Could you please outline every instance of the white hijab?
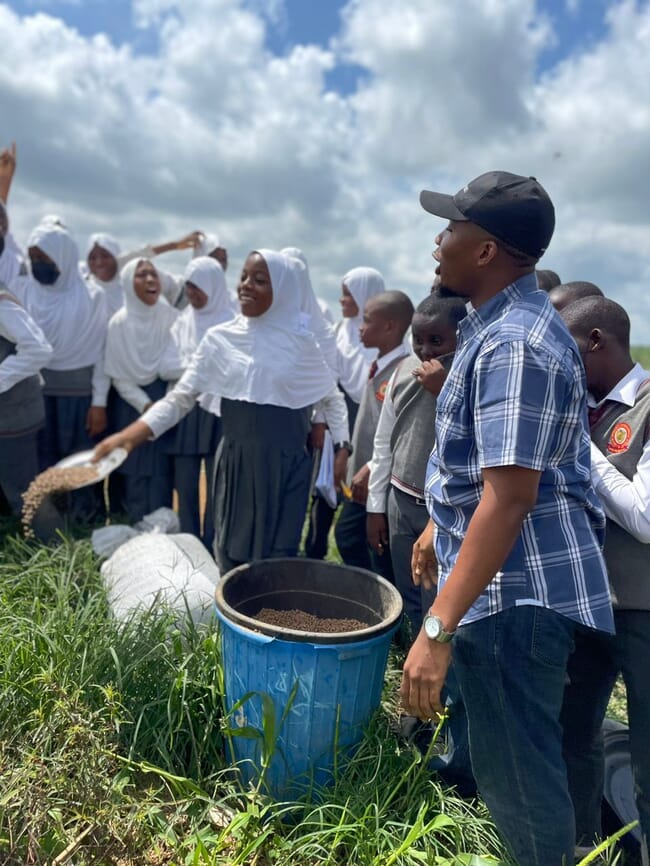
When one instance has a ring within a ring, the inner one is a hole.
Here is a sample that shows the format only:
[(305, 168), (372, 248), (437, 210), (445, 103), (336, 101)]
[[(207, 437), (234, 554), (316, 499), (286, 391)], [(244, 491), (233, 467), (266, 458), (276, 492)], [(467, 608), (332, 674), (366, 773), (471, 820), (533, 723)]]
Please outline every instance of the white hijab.
[(25, 272), (25, 255), (16, 242), (11, 233), (9, 226), (9, 216), (4, 204), (0, 199), (0, 233), (4, 230), (4, 247), (3, 251), (0, 255), (0, 281), (7, 287), (11, 285), (15, 279)]
[(293, 261), (278, 252), (262, 249), (256, 251), (264, 258), (270, 274), (273, 293), (272, 304), (268, 311), (259, 317), (238, 316), (230, 322), (211, 328), (207, 331), (181, 381), (197, 392), (209, 392), (228, 399), (298, 409), (313, 405), (333, 390), (335, 381), (311, 333), (304, 328), (301, 319), (301, 290)]
[(159, 377), (162, 359), (171, 342), (171, 328), (178, 315), (178, 311), (171, 307), (161, 294), (153, 306), (148, 306), (137, 297), (134, 287), (134, 274), (142, 259), (131, 260), (121, 271), (121, 280), (124, 291), (124, 306), (110, 319), (106, 349), (105, 372), (114, 379), (126, 379), (140, 386), (147, 386)]
[(210, 255), (216, 248), (220, 247), (220, 241), (218, 235), (207, 233), (202, 233), (200, 241), (194, 249), (193, 258), (206, 257)]
[(303, 323), (306, 329), (312, 332), (318, 345), (322, 352), (328, 365), (334, 376), (338, 378), (338, 363), (337, 340), (335, 331), (331, 324), (326, 320), (312, 286), (306, 257), (300, 249), (295, 247), (288, 247), (281, 250), (282, 255), (289, 257), (293, 263), (301, 290), (301, 300), (300, 305)]
[(89, 271), (86, 264), (87, 275), (86, 279), (102, 289), (106, 297), (109, 312), (111, 316), (121, 308), (124, 302), (124, 295), (120, 278), (118, 261), (121, 251), (120, 245), (114, 237), (105, 233), (95, 233), (89, 236), (86, 257), (86, 261), (96, 246), (111, 254), (116, 261), (117, 269), (113, 278), (109, 281), (103, 281)]
[(190, 304), (182, 312), (172, 326), (172, 338), (180, 359), (182, 370), (187, 367), (192, 356), (207, 330), (214, 326), (230, 320), (234, 317), (223, 270), (219, 263), (211, 257), (203, 256), (194, 259), (187, 265), (183, 281), (192, 283), (202, 290), (208, 297), (207, 305), (200, 309), (196, 309)]
[(49, 223), (39, 225), (32, 233), (28, 241), (28, 248), (39, 247), (55, 264), (61, 273), (53, 285), (43, 285), (30, 276), (23, 295), (25, 306), (42, 330), (53, 349), (53, 355), (48, 364), (49, 369), (60, 371), (72, 370), (93, 365), (102, 357), (107, 332), (108, 312), (104, 295), (94, 287), (85, 283), (78, 270), (79, 253), (76, 243), (63, 227)]
[(376, 353), (375, 349), (366, 349), (360, 341), (359, 330), (363, 320), (363, 313), (366, 302), (371, 298), (386, 291), (383, 277), (379, 271), (368, 267), (355, 267), (343, 276), (342, 282), (348, 289), (358, 307), (358, 314), (352, 318), (343, 318), (337, 330), (337, 343), (340, 351), (346, 353), (350, 351), (355, 354), (360, 352), (372, 360)]
[(0, 279), (5, 285), (9, 286), (18, 278), (25, 275), (26, 269), (25, 256), (23, 250), (19, 247), (14, 238), (10, 230), (6, 232), (4, 249), (0, 257)]

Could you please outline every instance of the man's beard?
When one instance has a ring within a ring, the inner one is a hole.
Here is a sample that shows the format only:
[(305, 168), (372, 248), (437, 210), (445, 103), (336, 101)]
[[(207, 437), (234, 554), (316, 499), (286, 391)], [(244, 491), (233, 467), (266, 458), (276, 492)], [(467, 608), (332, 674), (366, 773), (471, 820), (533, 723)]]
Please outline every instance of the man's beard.
[(438, 298), (459, 298), (465, 301), (469, 301), (468, 296), (447, 286), (441, 282), (433, 292)]

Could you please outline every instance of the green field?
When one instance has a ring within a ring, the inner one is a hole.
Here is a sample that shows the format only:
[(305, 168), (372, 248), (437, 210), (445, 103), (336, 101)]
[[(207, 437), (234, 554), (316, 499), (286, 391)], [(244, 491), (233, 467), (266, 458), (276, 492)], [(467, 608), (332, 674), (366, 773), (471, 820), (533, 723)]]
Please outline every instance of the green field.
[(141, 616), (122, 626), (111, 617), (94, 556), (88, 541), (68, 541), (53, 550), (10, 537), (0, 548), (0, 654), (4, 664), (0, 681), (0, 862), (5, 866), (71, 866), (185, 866), (318, 866), (385, 866), (451, 866), (460, 862), (484, 866), (507, 861), (482, 803), (465, 801), (438, 783), (419, 751), (398, 737), (396, 693), (401, 658), (392, 660), (381, 707), (353, 761), (340, 763), (334, 785), (311, 803), (276, 803), (264, 794), (264, 786), (240, 787), (230, 762), (230, 721), (224, 716), (221, 662), (217, 629), (180, 624), (163, 612)]
[[(231, 763), (230, 720), (224, 715), (222, 666), (217, 629), (181, 623), (163, 611), (143, 615), (122, 626), (111, 617), (96, 560), (88, 541), (67, 541), (52, 549), (9, 536), (0, 546), (0, 656), (4, 662), (0, 683), (0, 862), (5, 866), (272, 866), (511, 866), (481, 801), (463, 801), (453, 789), (445, 788), (427, 768), (427, 758), (398, 735), (397, 690), (403, 656), (392, 651), (382, 703), (353, 759), (339, 763), (334, 784), (308, 802), (276, 803), (264, 794), (264, 783), (242, 788)], [(260, 734), (273, 750), (271, 719)]]
[(632, 357), (646, 369), (650, 369), (650, 347), (646, 346), (641, 347), (639, 346), (634, 346), (631, 351)]

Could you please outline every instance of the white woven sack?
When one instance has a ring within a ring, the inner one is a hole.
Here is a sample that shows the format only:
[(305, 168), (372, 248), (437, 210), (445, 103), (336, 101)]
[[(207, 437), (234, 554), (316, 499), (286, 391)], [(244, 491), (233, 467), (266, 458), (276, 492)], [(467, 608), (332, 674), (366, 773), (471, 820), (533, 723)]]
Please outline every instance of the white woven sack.
[(159, 533), (144, 533), (121, 545), (100, 568), (111, 608), (117, 619), (128, 619), (136, 610), (147, 610), (160, 606), (177, 611), (181, 621), (189, 613), (195, 623), (212, 621), (214, 605), (214, 590), (219, 579), (218, 568), (206, 548), (194, 536), (186, 534), (166, 535)]

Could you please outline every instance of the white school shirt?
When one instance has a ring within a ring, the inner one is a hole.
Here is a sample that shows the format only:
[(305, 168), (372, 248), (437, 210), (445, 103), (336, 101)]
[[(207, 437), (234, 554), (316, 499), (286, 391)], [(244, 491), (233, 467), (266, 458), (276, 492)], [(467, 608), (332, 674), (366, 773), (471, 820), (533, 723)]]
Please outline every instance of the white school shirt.
[(8, 355), (0, 364), (0, 393), (5, 393), (21, 381), (39, 372), (51, 358), (53, 351), (40, 328), (24, 308), (12, 300), (0, 290), (0, 335), (15, 344), (15, 354)]
[[(643, 543), (650, 543), (650, 440), (645, 446), (631, 481), (613, 466), (592, 441), (591, 448), (591, 477), (592, 483), (601, 501), (607, 517), (613, 520), (637, 540)], [(590, 408), (596, 408), (606, 400), (614, 400), (630, 407), (634, 405), (638, 390), (642, 383), (650, 377), (650, 372), (637, 363), (629, 373), (597, 404), (589, 394), (587, 402)]]
[[(141, 418), (152, 431), (153, 439), (157, 438), (180, 421), (195, 405), (198, 393), (180, 380), (173, 390), (147, 410)], [(340, 391), (336, 387), (318, 403), (322, 410), (335, 442), (349, 441), (349, 428), (347, 418), (347, 409), (344, 398)]]

